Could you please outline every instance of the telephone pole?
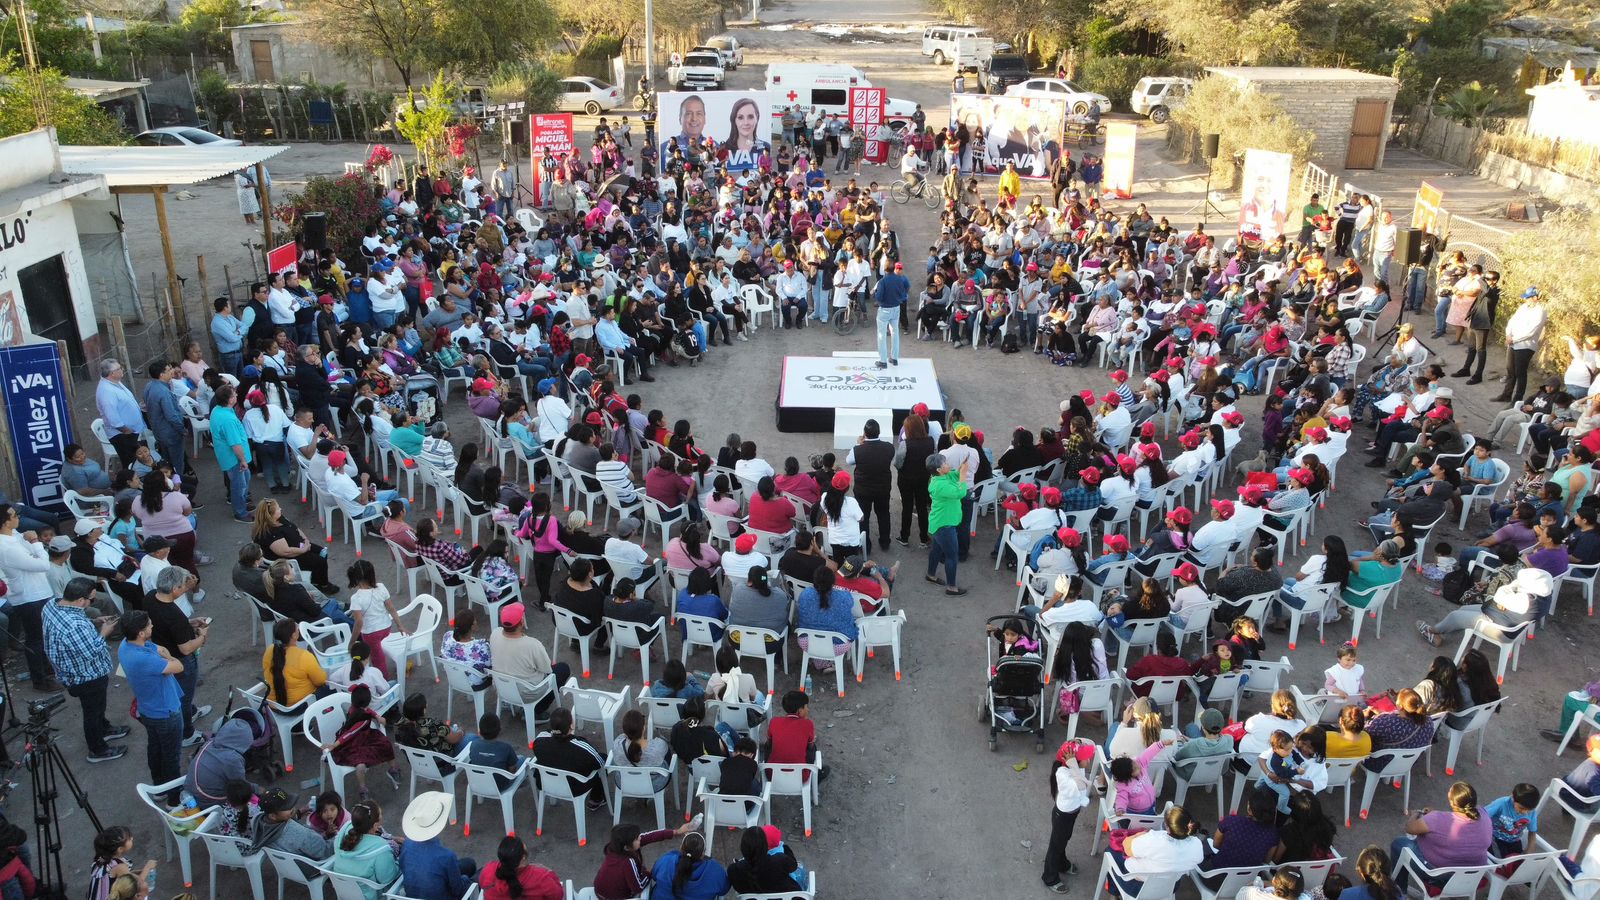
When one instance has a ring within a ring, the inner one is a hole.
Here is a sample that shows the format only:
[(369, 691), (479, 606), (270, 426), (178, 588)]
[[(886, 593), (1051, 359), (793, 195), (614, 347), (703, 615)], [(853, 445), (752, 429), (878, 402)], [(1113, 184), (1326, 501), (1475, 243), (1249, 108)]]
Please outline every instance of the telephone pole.
[(31, 84), (30, 99), (33, 107), (36, 127), (43, 128), (49, 123), (49, 106), (47, 94), (39, 69), (39, 65), (33, 40), (25, 0), (16, 0), (15, 9), (15, 17), (18, 23), (19, 39), (23, 51), (25, 64)]

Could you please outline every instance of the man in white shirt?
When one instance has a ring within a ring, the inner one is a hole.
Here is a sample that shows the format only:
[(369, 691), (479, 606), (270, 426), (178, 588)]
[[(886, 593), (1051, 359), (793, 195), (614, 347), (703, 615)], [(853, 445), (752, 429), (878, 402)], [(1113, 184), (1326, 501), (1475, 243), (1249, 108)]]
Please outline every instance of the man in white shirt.
[(368, 282), (368, 293), (375, 324), (381, 331), (392, 327), (397, 318), (406, 308), (406, 301), (403, 292), (405, 281), (404, 275), (385, 260), (374, 264), (372, 275)]
[(764, 477), (776, 478), (776, 473), (772, 466), (765, 460), (757, 455), (757, 448), (754, 442), (746, 441), (741, 445), (740, 452), (741, 458), (735, 462), (734, 473), (739, 479), (753, 483), (758, 482)]
[(638, 581), (650, 560), (649, 555), (640, 544), (632, 540), (636, 535), (640, 535), (640, 521), (631, 517), (621, 519), (615, 528), (616, 536), (608, 538), (605, 545), (604, 554), (606, 561), (610, 564), (614, 578), (620, 580), (625, 578)]
[(1214, 500), (1211, 504), (1212, 508), (1210, 520), (1193, 534), (1190, 544), (1190, 556), (1201, 569), (1213, 568), (1222, 565), (1227, 548), (1237, 539), (1238, 533), (1232, 521), (1235, 511), (1232, 501)]
[(1101, 398), (1107, 409), (1097, 420), (1095, 425), (1097, 434), (1106, 445), (1114, 449), (1125, 448), (1129, 441), (1132, 425), (1130, 414), (1121, 406), (1122, 398), (1113, 390)]
[(795, 327), (804, 328), (807, 316), (809, 287), (804, 276), (799, 273), (793, 260), (787, 260), (784, 264), (783, 272), (774, 280), (779, 301), (784, 329), (790, 328), (792, 323)]
[(292, 329), (295, 323), (295, 311), (298, 298), (284, 288), (285, 273), (273, 273), (270, 278), (267, 305), (270, 317), (274, 325)]
[(345, 450), (335, 450), (327, 456), (327, 468), (323, 481), (324, 489), (340, 503), (341, 508), (354, 517), (369, 517), (378, 515), (382, 506), (397, 498), (409, 508), (409, 502), (400, 497), (397, 490), (378, 491), (374, 485), (369, 484), (369, 476), (364, 473), (359, 474), (359, 484), (349, 469), (349, 460)]
[(1057, 631), (1074, 622), (1080, 622), (1096, 628), (1100, 625), (1104, 617), (1097, 605), (1087, 595), (1074, 600), (1066, 600), (1071, 584), (1071, 576), (1061, 575), (1055, 580), (1053, 593), (1043, 606), (1026, 605), (1021, 608), (1022, 613), (1052, 631)]
[(567, 296), (561, 308), (566, 312), (569, 319), (568, 335), (573, 341), (588, 340), (594, 337), (596, 320), (590, 310), (586, 296), (577, 293)]
[(740, 250), (735, 246), (733, 234), (726, 234), (714, 255), (726, 265), (730, 267), (739, 260)]
[(747, 581), (750, 570), (757, 566), (770, 567), (770, 561), (767, 556), (755, 551), (757, 540), (754, 534), (744, 533), (735, 539), (733, 552), (723, 554), (720, 560), (720, 565), (731, 584), (742, 584)]

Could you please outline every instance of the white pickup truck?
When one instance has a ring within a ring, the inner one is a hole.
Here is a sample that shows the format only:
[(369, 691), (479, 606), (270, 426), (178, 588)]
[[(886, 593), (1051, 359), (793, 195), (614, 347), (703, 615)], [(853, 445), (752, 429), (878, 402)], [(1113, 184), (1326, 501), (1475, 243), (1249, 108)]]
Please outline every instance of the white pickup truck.
[(725, 73), (721, 56), (713, 50), (696, 51), (686, 53), (678, 64), (669, 67), (667, 73), (669, 82), (678, 90), (717, 90), (722, 88)]

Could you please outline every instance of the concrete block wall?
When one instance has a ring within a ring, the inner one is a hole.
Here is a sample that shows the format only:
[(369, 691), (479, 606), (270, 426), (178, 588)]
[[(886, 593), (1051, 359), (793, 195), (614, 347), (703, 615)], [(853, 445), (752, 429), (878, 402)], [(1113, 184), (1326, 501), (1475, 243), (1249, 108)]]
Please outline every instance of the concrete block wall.
[[(1250, 83), (1249, 88), (1275, 99), (1285, 111), (1313, 133), (1312, 160), (1320, 165), (1344, 168), (1357, 100), (1386, 100), (1389, 105), (1385, 120), (1392, 116), (1394, 89), (1381, 83), (1362, 81), (1344, 82), (1312, 79), (1301, 81), (1278, 81)], [(1383, 142), (1380, 142), (1377, 168), (1383, 168)]]

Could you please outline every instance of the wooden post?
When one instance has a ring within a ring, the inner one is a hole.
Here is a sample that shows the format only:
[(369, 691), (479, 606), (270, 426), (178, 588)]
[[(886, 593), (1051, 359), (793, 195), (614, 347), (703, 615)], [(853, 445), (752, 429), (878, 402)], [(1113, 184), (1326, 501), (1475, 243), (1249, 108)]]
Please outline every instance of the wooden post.
[(224, 289), (230, 301), (234, 300), (233, 289), (233, 281), (231, 275), (231, 269), (229, 265), (225, 263), (224, 268), (224, 276), (225, 280)]
[(114, 355), (122, 364), (126, 372), (131, 376), (133, 371), (127, 347), (122, 316), (111, 316), (107, 319), (111, 330), (112, 344), (112, 351)]
[[(267, 257), (274, 245), (271, 205), (271, 195), (270, 188), (266, 182), (266, 173), (264, 163), (258, 162), (254, 168), (263, 228), (263, 263), (267, 262)], [(270, 279), (271, 272), (269, 268), (266, 273)]]
[(180, 341), (187, 341), (190, 332), (181, 284), (179, 280), (172, 246), (164, 197), (165, 185), (152, 188), (152, 194), (155, 204), (159, 234), (167, 273), (168, 290), (176, 327)]
[[(202, 314), (207, 326), (205, 330), (207, 344), (211, 352), (211, 359), (216, 360), (221, 359), (209, 323), (211, 314), (205, 313), (204, 310), (210, 308), (213, 299), (209, 289), (209, 284), (204, 255), (200, 253), (197, 257), (197, 275), (200, 286), (200, 292), (202, 299)], [(182, 347), (180, 347), (180, 360), (182, 356)]]
[(70, 406), (76, 404), (76, 380), (71, 366), (68, 346), (65, 340), (55, 341), (63, 372), (67, 374), (63, 379)]

